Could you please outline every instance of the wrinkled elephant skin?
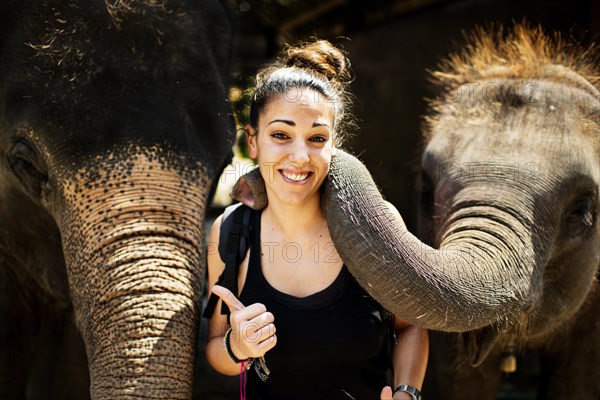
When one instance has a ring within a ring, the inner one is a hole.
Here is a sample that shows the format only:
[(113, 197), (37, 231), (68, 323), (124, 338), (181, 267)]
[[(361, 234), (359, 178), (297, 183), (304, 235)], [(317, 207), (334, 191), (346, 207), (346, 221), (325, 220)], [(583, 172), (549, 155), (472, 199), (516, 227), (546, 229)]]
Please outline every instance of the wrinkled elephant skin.
[[(231, 34), (227, 13), (220, 1), (112, 1), (100, 2), (85, 1), (3, 2), (0, 12), (0, 248), (0, 399), (24, 399), (26, 390), (33, 398), (91, 398), (98, 399), (152, 398), (187, 399), (191, 397), (200, 302), (204, 283), (203, 248), (203, 219), (212, 183), (227, 159), (233, 139), (226, 99), (227, 95)], [(72, 373), (77, 369), (90, 370), (89, 381)]]

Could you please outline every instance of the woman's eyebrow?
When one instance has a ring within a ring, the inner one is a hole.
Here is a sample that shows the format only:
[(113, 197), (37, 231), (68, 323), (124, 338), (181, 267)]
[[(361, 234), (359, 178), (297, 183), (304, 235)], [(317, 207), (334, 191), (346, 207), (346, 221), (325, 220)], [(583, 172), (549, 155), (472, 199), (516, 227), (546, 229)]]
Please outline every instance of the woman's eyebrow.
[(276, 119), (269, 122), (268, 125), (278, 122), (284, 123), (290, 126), (296, 126), (296, 124), (294, 121), (281, 119)]
[(329, 124), (328, 124), (324, 122), (313, 122), (312, 127), (318, 127), (323, 126), (329, 128), (330, 128)]

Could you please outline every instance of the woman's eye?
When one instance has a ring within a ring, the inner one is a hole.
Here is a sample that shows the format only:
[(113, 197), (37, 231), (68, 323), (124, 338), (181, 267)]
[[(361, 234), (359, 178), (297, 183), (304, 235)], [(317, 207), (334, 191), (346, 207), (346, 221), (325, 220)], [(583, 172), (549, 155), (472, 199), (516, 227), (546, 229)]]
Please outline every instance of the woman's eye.
[(322, 136), (316, 136), (311, 138), (308, 140), (315, 142), (326, 142), (327, 140), (328, 139)]
[(271, 137), (278, 139), (285, 139), (289, 137), (284, 133), (280, 132), (279, 132), (275, 132), (271, 134)]

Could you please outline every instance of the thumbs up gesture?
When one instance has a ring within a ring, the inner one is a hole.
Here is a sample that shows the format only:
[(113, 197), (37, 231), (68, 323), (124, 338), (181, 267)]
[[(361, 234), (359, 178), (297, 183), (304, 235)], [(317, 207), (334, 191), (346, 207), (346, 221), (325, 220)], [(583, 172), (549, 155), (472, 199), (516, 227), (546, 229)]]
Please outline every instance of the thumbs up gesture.
[(275, 346), (277, 341), (275, 333), (274, 317), (272, 313), (268, 311), (264, 305), (259, 303), (255, 303), (245, 307), (235, 296), (231, 291), (224, 287), (215, 285), (211, 291), (227, 304), (231, 312), (230, 317), (230, 321), (232, 329), (230, 340), (231, 349), (236, 357), (241, 360), (261, 357)]

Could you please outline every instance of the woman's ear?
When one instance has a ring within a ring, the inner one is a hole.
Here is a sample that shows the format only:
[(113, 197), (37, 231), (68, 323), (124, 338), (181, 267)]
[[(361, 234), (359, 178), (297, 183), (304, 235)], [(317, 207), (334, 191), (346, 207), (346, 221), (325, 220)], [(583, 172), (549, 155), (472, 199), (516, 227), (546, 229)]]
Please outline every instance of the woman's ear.
[(250, 125), (246, 125), (246, 135), (248, 146), (249, 151), (249, 155), (252, 159), (256, 159), (258, 155), (258, 150), (256, 145), (257, 133), (255, 129), (251, 126)]

